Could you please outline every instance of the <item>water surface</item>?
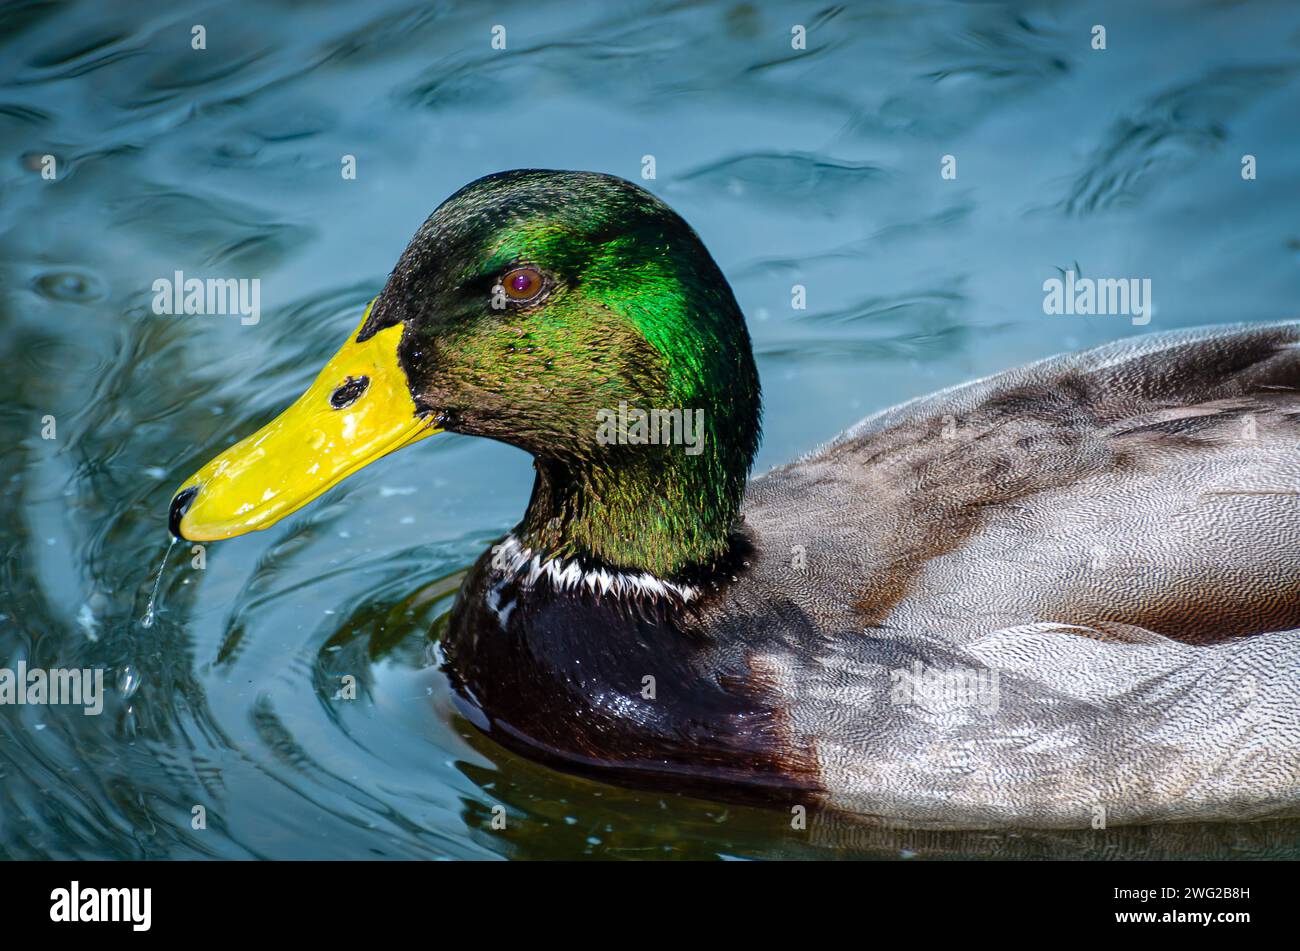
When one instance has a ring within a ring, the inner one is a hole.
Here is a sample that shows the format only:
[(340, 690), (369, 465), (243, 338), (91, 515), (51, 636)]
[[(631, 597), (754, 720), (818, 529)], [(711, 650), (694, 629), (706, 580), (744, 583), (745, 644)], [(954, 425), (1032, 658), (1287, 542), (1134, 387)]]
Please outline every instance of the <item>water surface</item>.
[[(110, 689), (101, 717), (62, 707), (0, 707), (0, 857), (263, 858), (1181, 856), (1300, 855), (1294, 823), (1190, 826), (1061, 834), (909, 834), (824, 823), (794, 832), (785, 814), (626, 790), (559, 774), (502, 751), (453, 714), (437, 663), (437, 634), (464, 568), (523, 513), (533, 470), (518, 450), (447, 435), (383, 460), (269, 531), (207, 547), (201, 570), (188, 544), (172, 552), (153, 625), (140, 623), (167, 544), (166, 503), (183, 477), (295, 398), (356, 323), (418, 224), (449, 193), (488, 171), (524, 166), (595, 169), (643, 181), (695, 225), (731, 281), (750, 322), (765, 392), (766, 432), (758, 469), (792, 459), (873, 410), (1021, 362), (1150, 330), (1300, 316), (1300, 8), (1289, 2), (1022, 3), (701, 4), (493, 3), (487, 13), (446, 3), (11, 3), (0, 9), (0, 349), (6, 393), (0, 412), (0, 666), (106, 667)], [(1152, 279), (1153, 320), (1044, 316), (1042, 282), (1070, 268), (1083, 275)], [(153, 315), (151, 283), (175, 273), (261, 279), (261, 321)], [(356, 701), (336, 698), (344, 674), (358, 678)], [(1107, 50), (1090, 49), (1092, 25), (1107, 26)], [(492, 25), (507, 26), (507, 50), (491, 49)], [(1242, 155), (1256, 155), (1258, 179), (1242, 180)], [(791, 49), (792, 25), (807, 27), (807, 49)], [(41, 179), (42, 156), (56, 156), (56, 180)], [(191, 49), (193, 25), (205, 26), (207, 50)], [(343, 155), (356, 157), (356, 180), (340, 175)], [(792, 286), (805, 287), (807, 309), (792, 309)], [(956, 179), (939, 175), (944, 155), (957, 159)], [(194, 806), (206, 808), (207, 829), (191, 828)], [(644, 156), (654, 156), (656, 179), (641, 180)]]

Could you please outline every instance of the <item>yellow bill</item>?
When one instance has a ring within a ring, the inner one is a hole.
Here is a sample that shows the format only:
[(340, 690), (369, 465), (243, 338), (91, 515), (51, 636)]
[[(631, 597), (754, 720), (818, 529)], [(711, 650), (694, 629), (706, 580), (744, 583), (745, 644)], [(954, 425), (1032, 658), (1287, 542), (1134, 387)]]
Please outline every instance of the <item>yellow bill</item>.
[(403, 329), (400, 324), (379, 331), (362, 343), (355, 341), (373, 306), (373, 300), (356, 331), (324, 368), (305, 394), (265, 427), (216, 456), (178, 489), (168, 518), (172, 533), (195, 542), (223, 539), (270, 527), (369, 463), (408, 444), (441, 431), (418, 413), (396, 353)]

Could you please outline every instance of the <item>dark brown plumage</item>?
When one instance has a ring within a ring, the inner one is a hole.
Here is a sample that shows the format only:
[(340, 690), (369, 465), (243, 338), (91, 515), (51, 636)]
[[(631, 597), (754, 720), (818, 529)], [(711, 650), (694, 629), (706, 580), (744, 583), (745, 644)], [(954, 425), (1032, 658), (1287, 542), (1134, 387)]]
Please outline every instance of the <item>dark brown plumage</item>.
[[(1034, 364), (897, 407), (860, 423), (825, 448), (751, 482), (739, 531), (748, 545), (744, 561), (688, 602), (652, 594), (601, 595), (573, 579), (589, 566), (569, 566), (569, 582), (528, 563), (484, 557), (466, 583), (447, 638), (448, 661), (468, 711), (503, 741), (574, 769), (723, 796), (820, 805), (918, 826), (1087, 826), (1102, 808), (1112, 824), (1179, 818), (1242, 818), (1291, 812), (1300, 786), (1300, 581), (1300, 325), (1282, 324), (1150, 335)], [(946, 698), (899, 704), (895, 688), (917, 670), (996, 681), (997, 704), (988, 710)], [(655, 677), (656, 699), (640, 695), (646, 675)]]

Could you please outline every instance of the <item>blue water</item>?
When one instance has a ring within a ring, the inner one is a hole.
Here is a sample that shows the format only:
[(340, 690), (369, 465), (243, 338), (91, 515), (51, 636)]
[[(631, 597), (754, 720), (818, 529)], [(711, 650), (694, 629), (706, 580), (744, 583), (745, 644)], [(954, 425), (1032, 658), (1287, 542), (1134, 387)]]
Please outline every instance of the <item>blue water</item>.
[[(1150, 330), (1300, 315), (1300, 6), (1287, 2), (749, 4), (494, 3), (484, 8), (427, 2), (283, 3), (9, 3), (0, 8), (0, 348), (6, 392), (0, 417), (0, 666), (104, 667), (109, 691), (100, 717), (69, 707), (0, 706), (0, 857), (595, 857), (1300, 855), (1295, 825), (1258, 824), (1058, 834), (927, 835), (823, 826), (796, 832), (784, 814), (626, 790), (565, 776), (503, 752), (451, 712), (435, 640), (463, 569), (523, 512), (533, 471), (520, 451), (444, 435), (381, 461), (269, 531), (207, 547), (202, 569), (187, 544), (172, 551), (153, 625), (140, 624), (167, 545), (166, 504), (183, 477), (296, 397), (356, 322), (418, 224), (450, 192), (486, 172), (521, 166), (593, 169), (639, 180), (694, 224), (731, 281), (750, 322), (767, 402), (760, 470), (811, 449), (872, 410), (1035, 358)], [(1150, 278), (1155, 311), (1145, 328), (1123, 318), (1045, 316), (1042, 283), (1068, 269), (1084, 276)], [(175, 273), (261, 279), (261, 320), (153, 314), (151, 284)], [(335, 699), (345, 674), (358, 678), (357, 700)], [(792, 25), (807, 27), (807, 49), (791, 49)], [(1090, 48), (1093, 24), (1106, 26), (1107, 49)], [(193, 25), (206, 27), (206, 50), (191, 49)], [(495, 24), (506, 26), (506, 50), (490, 47)], [(1256, 156), (1257, 179), (1242, 179), (1245, 154)], [(356, 180), (341, 176), (343, 155), (356, 157)], [(940, 176), (944, 155), (956, 158), (956, 179)], [(55, 156), (56, 178), (42, 179), (43, 155)], [(793, 285), (805, 288), (807, 309), (792, 308)]]

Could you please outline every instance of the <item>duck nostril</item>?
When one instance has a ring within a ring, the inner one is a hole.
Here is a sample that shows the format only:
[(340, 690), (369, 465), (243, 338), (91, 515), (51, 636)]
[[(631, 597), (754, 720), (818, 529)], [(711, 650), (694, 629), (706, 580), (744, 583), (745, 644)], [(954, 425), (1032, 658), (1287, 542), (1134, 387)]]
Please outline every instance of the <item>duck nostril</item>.
[(330, 403), (333, 408), (338, 409), (345, 408), (355, 402), (367, 389), (370, 381), (368, 377), (363, 375), (358, 377), (349, 377), (333, 391), (330, 397)]
[(180, 522), (192, 504), (200, 489), (196, 486), (184, 490), (177, 494), (172, 500), (169, 511), (168, 524), (169, 530), (173, 537), (179, 539), (183, 537), (180, 530)]

